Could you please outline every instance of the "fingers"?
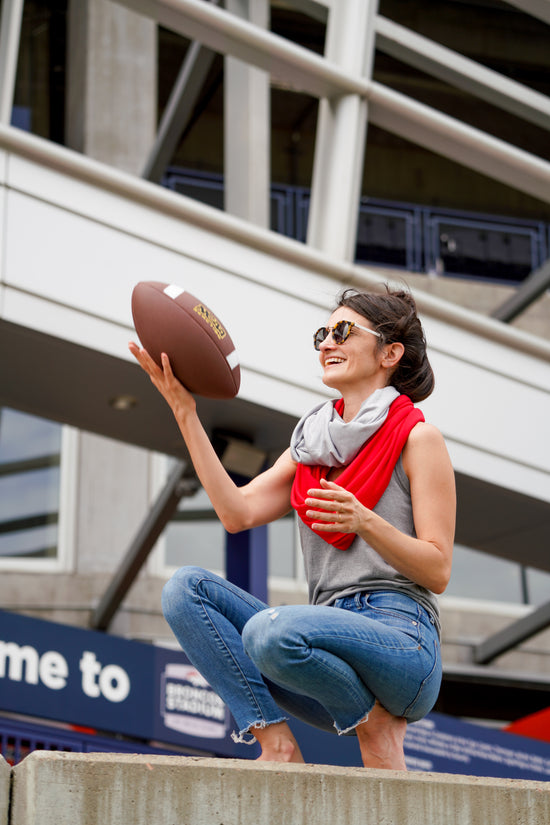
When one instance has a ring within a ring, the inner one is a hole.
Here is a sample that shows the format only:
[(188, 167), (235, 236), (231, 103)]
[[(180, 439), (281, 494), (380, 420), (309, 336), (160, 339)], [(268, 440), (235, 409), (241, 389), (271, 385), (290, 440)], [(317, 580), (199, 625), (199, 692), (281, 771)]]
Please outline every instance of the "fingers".
[(135, 342), (131, 341), (128, 345), (129, 350), (134, 356), (142, 368), (152, 377), (161, 377), (163, 373), (166, 378), (174, 378), (173, 374), (168, 356), (164, 353), (161, 354), (162, 367), (161, 368), (145, 349), (138, 346)]
[(154, 371), (155, 367), (158, 371), (159, 368), (146, 350), (138, 346), (135, 342), (131, 341), (128, 345), (129, 350), (136, 359), (142, 368), (150, 374)]
[[(320, 526), (324, 527), (330, 525), (334, 529), (343, 524), (346, 517), (345, 505), (339, 500), (309, 497), (304, 501), (308, 507), (315, 508), (307, 510), (306, 514), (308, 518), (315, 520), (314, 527)], [(309, 493), (317, 493), (321, 491), (310, 490)]]
[(311, 488), (308, 492), (308, 496), (305, 500), (305, 505), (311, 508), (306, 513), (307, 517), (313, 521), (312, 527), (317, 530), (332, 532), (353, 532), (353, 526), (355, 522), (355, 497), (346, 490), (333, 482), (322, 479), (320, 483), (324, 485), (324, 489)]

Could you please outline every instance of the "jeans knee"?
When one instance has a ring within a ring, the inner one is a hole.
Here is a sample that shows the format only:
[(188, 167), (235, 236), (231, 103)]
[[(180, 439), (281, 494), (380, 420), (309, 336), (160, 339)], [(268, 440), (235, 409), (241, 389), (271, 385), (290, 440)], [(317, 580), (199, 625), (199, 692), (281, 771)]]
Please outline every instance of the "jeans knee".
[(195, 591), (197, 582), (204, 576), (205, 572), (203, 568), (192, 566), (179, 568), (165, 584), (162, 591), (161, 601), (162, 611), (165, 618), (169, 624), (172, 617), (181, 610), (182, 605), (187, 595)]
[(281, 652), (286, 646), (284, 642), (284, 622), (277, 621), (280, 615), (277, 608), (270, 608), (259, 612), (250, 618), (245, 625), (242, 632), (242, 638), (244, 649), (247, 654), (263, 672), (275, 666)]
[(267, 613), (267, 611), (263, 611), (251, 617), (244, 626), (242, 633), (242, 640), (244, 649), (246, 653), (253, 661), (257, 662), (258, 658), (261, 658), (266, 639), (263, 629), (264, 624), (263, 613)]

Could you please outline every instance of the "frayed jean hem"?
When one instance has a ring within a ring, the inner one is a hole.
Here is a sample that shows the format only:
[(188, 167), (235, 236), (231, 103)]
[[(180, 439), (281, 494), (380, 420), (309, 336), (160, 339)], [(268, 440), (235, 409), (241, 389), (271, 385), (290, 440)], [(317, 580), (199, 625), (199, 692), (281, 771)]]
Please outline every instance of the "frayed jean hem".
[[(252, 723), (246, 728), (236, 733), (234, 730), (231, 734), (231, 738), (234, 743), (239, 744), (252, 745), (256, 743), (257, 741), (256, 737), (250, 732), (252, 728), (256, 728), (263, 729), (271, 725), (289, 721), (287, 717), (280, 717), (282, 718), (267, 722), (264, 720)], [(249, 739), (244, 739), (248, 734), (251, 738)]]
[(363, 715), (361, 719), (352, 725), (347, 728), (343, 729), (339, 729), (335, 721), (334, 726), (337, 732), (338, 736), (345, 735), (356, 735), (355, 730), (357, 726), (367, 721), (368, 720), (370, 711)]

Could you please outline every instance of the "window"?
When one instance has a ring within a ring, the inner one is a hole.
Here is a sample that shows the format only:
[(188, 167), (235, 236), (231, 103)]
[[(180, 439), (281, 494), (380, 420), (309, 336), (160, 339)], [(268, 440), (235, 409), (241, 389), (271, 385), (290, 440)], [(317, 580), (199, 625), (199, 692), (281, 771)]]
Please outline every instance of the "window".
[(0, 567), (58, 566), (64, 554), (60, 552), (60, 506), (63, 475), (67, 480), (66, 465), (62, 460), (65, 441), (63, 427), (59, 424), (4, 407), (0, 411)]
[(182, 499), (176, 513), (164, 532), (165, 547), (164, 554), (164, 562), (167, 568), (177, 568), (183, 565), (197, 565), (224, 575), (225, 564), (224, 557), (225, 534), (223, 528), (216, 515), (204, 490), (200, 489), (194, 496)]
[(514, 562), (455, 544), (453, 556), (453, 568), (450, 582), (445, 595), (513, 604), (530, 604), (536, 606), (548, 601), (550, 574), (530, 568), (526, 568)]
[[(225, 550), (226, 534), (204, 490), (200, 487), (195, 495), (182, 498), (175, 514), (165, 529), (152, 562), (151, 572), (155, 575), (167, 577), (176, 569), (184, 565), (198, 565), (221, 575), (225, 576)], [(304, 588), (304, 574), (296, 518), (290, 514), (268, 525), (268, 573), (270, 585), (282, 594), (286, 590), (295, 592), (297, 587)], [(171, 466), (171, 460), (158, 454), (155, 472), (157, 490), (164, 483)]]

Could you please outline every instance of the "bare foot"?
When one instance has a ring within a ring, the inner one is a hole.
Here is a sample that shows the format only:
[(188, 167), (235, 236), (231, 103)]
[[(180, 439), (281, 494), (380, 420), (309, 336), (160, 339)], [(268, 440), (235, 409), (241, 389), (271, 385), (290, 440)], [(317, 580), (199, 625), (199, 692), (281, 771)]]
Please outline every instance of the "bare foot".
[(250, 729), (250, 733), (253, 734), (261, 746), (262, 752), (257, 761), (269, 761), (282, 762), (305, 763), (298, 745), (292, 732), (286, 722), (280, 722), (262, 728), (254, 727)]
[(359, 724), (356, 729), (364, 766), (371, 768), (401, 770), (407, 770), (403, 746), (408, 722), (403, 718), (394, 716), (384, 709), (377, 701), (369, 715), (368, 720)]

